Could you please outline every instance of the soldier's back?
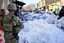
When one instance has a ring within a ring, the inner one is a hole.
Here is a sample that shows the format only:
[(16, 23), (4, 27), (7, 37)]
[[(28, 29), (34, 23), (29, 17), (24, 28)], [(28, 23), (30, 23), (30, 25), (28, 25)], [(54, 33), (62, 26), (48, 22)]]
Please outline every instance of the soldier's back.
[(13, 33), (13, 29), (12, 25), (15, 24), (10, 20), (12, 20), (12, 16), (14, 15), (11, 14), (7, 14), (3, 19), (3, 29), (4, 33), (5, 43), (18, 43), (18, 39), (17, 41), (14, 37), (13, 39), (14, 36), (12, 35)]

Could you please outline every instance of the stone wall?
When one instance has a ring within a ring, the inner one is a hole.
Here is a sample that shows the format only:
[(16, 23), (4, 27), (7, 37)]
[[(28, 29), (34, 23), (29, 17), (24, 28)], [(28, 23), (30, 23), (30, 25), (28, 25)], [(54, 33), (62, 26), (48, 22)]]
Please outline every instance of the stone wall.
[(9, 0), (3, 0), (2, 9), (5, 9), (6, 15), (8, 13), (7, 6), (9, 4)]
[(0, 10), (2, 8), (3, 0), (0, 0)]

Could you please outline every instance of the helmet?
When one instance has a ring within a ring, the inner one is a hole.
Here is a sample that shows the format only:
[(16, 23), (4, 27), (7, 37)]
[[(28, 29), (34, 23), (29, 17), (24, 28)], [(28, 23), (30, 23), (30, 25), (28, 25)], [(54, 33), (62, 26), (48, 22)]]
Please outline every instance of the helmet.
[(15, 4), (14, 3), (10, 3), (7, 7), (7, 8), (9, 11), (13, 11), (17, 10), (17, 8)]

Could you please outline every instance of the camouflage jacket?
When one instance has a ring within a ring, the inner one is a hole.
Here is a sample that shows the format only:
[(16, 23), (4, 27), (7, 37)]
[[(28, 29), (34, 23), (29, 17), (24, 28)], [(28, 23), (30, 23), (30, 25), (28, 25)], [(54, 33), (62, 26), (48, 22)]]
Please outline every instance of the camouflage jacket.
[(11, 14), (7, 14), (3, 19), (3, 31), (13, 31), (13, 27), (15, 27), (16, 31), (17, 31), (23, 28), (24, 27), (22, 23), (20, 23), (20, 21), (16, 16)]

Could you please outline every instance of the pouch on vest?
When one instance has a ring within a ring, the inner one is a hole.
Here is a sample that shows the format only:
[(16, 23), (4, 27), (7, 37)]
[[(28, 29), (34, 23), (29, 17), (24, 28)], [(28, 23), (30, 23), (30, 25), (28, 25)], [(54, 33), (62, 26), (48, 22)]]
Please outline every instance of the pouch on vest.
[(8, 24), (3, 24), (3, 31), (7, 31), (11, 32), (12, 30), (12, 25)]

